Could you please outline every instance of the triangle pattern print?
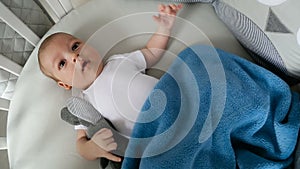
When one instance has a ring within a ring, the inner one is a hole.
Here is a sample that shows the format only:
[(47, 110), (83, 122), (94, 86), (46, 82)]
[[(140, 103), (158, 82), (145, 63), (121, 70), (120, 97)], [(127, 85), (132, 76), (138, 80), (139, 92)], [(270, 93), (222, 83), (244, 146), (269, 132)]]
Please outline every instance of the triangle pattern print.
[(291, 32), (280, 20), (272, 10), (273, 9), (269, 9), (269, 14), (266, 27), (265, 31), (270, 32), (287, 33), (291, 33)]

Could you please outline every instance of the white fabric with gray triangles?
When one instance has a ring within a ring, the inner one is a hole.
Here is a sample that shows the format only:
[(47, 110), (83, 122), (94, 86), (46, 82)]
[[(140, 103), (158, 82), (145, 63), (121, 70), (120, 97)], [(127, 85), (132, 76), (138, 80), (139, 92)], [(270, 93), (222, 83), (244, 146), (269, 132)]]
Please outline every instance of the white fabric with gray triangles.
[(296, 84), (300, 82), (300, 18), (299, 20), (300, 12), (300, 0), (170, 0), (175, 2), (196, 3), (194, 2), (212, 3), (217, 14), (221, 20), (225, 23), (235, 36), (249, 52), (255, 61), (276, 74), (292, 85)]
[(280, 74), (287, 81), (291, 83), (299, 83), (300, 79), (300, 18), (299, 20), (300, 12), (300, 0), (214, 0), (213, 4), (218, 15), (242, 44), (251, 52), (254, 59), (270, 69), (276, 73)]

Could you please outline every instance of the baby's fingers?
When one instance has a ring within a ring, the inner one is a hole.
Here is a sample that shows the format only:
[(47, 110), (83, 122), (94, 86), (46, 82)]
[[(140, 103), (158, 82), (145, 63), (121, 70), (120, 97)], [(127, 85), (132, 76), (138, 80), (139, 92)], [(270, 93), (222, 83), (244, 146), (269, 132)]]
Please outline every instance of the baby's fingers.
[(109, 143), (106, 147), (106, 151), (108, 151), (109, 152), (117, 149), (117, 143), (116, 142), (113, 142)]
[(110, 151), (118, 149), (117, 148), (117, 144), (114, 139), (115, 138), (110, 137), (112, 138), (109, 138), (105, 140), (102, 141), (104, 142), (100, 143), (103, 145), (100, 147), (107, 151)]
[(161, 19), (160, 20), (160, 16), (158, 16), (154, 15), (153, 18), (155, 22), (159, 23)]
[(121, 158), (114, 155), (108, 152), (106, 153), (102, 156), (110, 160), (117, 162), (121, 162)]
[(183, 5), (181, 4), (175, 5), (177, 4), (170, 4), (169, 6), (173, 12), (177, 12), (181, 9)]
[(159, 4), (158, 9), (158, 11), (162, 12), (162, 10), (163, 12), (166, 6), (163, 4)]
[(109, 151), (116, 150), (117, 146), (117, 144), (114, 139), (113, 136), (113, 134), (111, 130), (106, 128), (104, 128), (100, 130), (96, 133), (94, 135), (92, 138), (92, 141), (98, 145), (100, 147), (106, 151)]
[(172, 10), (177, 10), (177, 5), (175, 4), (171, 4), (169, 5)]
[(174, 4), (164, 5), (165, 4), (160, 4), (158, 7), (160, 14), (176, 15), (177, 12), (182, 8), (182, 4), (177, 4), (179, 5)]
[(102, 139), (96, 138), (92, 138), (92, 141), (97, 145), (104, 150), (110, 152), (108, 151), (116, 150), (117, 148), (117, 144), (114, 139), (115, 138), (110, 137), (112, 138)]
[(95, 136), (101, 137), (102, 139), (106, 139), (112, 137), (113, 135), (112, 131), (109, 129), (107, 128), (104, 128), (100, 129), (96, 134), (95, 132)]

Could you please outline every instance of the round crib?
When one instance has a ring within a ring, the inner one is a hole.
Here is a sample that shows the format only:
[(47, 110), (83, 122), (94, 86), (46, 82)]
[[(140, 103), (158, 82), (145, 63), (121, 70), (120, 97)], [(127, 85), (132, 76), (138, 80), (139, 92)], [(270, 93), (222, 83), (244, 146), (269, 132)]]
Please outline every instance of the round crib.
[[(113, 26), (115, 32), (113, 32), (103, 39), (100, 39), (92, 43), (98, 43), (108, 50), (107, 55), (115, 53), (123, 53), (139, 48), (144, 45), (149, 37), (149, 33), (155, 31), (155, 24), (151, 19), (152, 12), (157, 12), (157, 5), (163, 2), (157, 1), (126, 0), (92, 0), (85, 4), (72, 10), (55, 24), (37, 44), (29, 58), (20, 75), (15, 88), (15, 92), (9, 108), (7, 135), (7, 143), (10, 167), (16, 169), (30, 169), (34, 168), (47, 169), (57, 168), (64, 169), (99, 168), (99, 161), (88, 161), (82, 158), (76, 151), (76, 132), (73, 127), (60, 119), (60, 111), (65, 105), (66, 99), (72, 95), (72, 92), (59, 88), (53, 80), (47, 78), (40, 72), (37, 59), (37, 52), (41, 41), (49, 35), (55, 32), (65, 32), (70, 33), (84, 40), (88, 40), (96, 31), (108, 25)], [(240, 56), (250, 59), (250, 58), (243, 48), (216, 15), (211, 5), (199, 3), (197, 4), (185, 4), (184, 8), (178, 16), (187, 24), (181, 24), (174, 29), (173, 33), (174, 37), (171, 41), (168, 49), (172, 54), (177, 54), (187, 46), (198, 43), (203, 44), (209, 44)], [(174, 58), (167, 55), (156, 65), (160, 68), (167, 69)], [(136, 14), (140, 14), (144, 17), (149, 15), (148, 19), (139, 20), (139, 22), (124, 19), (124, 16), (132, 16)], [(127, 34), (131, 35), (117, 43), (111, 42), (107, 38), (117, 39), (119, 35), (120, 32), (123, 37)], [(139, 31), (149, 32), (138, 36), (130, 34), (132, 28), (138, 27)], [(203, 34), (196, 34), (194, 30), (201, 32)], [(120, 25), (112, 25), (117, 21)], [(179, 39), (185, 39), (184, 44)]]

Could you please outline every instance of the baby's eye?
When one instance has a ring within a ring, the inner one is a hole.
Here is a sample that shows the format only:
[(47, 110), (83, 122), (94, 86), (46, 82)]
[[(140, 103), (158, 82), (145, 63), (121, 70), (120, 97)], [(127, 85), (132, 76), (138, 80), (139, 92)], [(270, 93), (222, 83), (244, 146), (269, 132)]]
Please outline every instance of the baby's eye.
[(64, 60), (63, 60), (59, 62), (59, 69), (62, 69), (65, 65), (66, 61)]
[(73, 51), (77, 50), (80, 44), (79, 42), (75, 42), (72, 46), (71, 50), (72, 48), (72, 52)]

